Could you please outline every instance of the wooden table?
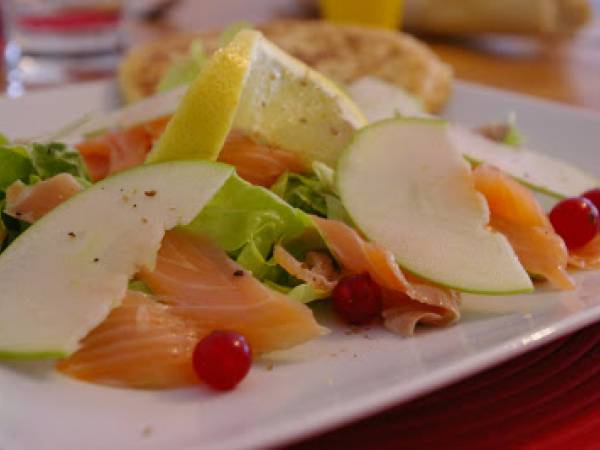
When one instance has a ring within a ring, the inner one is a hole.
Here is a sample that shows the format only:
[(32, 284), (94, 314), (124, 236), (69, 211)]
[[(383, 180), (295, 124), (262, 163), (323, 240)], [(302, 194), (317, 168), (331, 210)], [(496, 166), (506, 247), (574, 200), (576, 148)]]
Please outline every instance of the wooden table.
[[(340, 447), (352, 449), (377, 448), (386, 449), (415, 448), (460, 448), (464, 450), (479, 448), (516, 448), (502, 439), (508, 427), (520, 430), (519, 448), (561, 449), (565, 446), (590, 450), (600, 448), (600, 378), (597, 374), (600, 355), (600, 325), (596, 325), (542, 349), (427, 397), (300, 444), (297, 449), (322, 449)], [(492, 37), (452, 39), (426, 38), (438, 54), (454, 67), (458, 78), (547, 98), (600, 111), (600, 20), (596, 19), (587, 29), (569, 40), (557, 41), (511, 37)], [(158, 38), (175, 30), (192, 30), (223, 25), (233, 20), (245, 19), (260, 21), (271, 17), (310, 14), (300, 3), (288, 0), (267, 0), (252, 2), (251, 9), (247, 0), (221, 0), (213, 3), (187, 0), (171, 12), (167, 20), (151, 24), (133, 24), (130, 31), (130, 43), (136, 43)], [(535, 402), (537, 397), (528, 396), (529, 389), (533, 389), (537, 395), (547, 395), (574, 381), (582, 386), (575, 392), (563, 392), (552, 401), (556, 408), (539, 411), (532, 422), (527, 414), (496, 422), (492, 435), (470, 439), (448, 427), (444, 430), (441, 422), (448, 421), (458, 427), (469, 421), (478, 421), (484, 416), (494, 424), (493, 409), (497, 407), (521, 409), (519, 402)], [(573, 362), (577, 367), (559, 377), (546, 377), (535, 367), (527, 368), (528, 362), (544, 360), (549, 366), (562, 364), (568, 356), (577, 353), (584, 358)], [(513, 392), (513, 397), (486, 407), (484, 402), (489, 396), (489, 384), (493, 382), (493, 391)], [(526, 389), (514, 398), (514, 390), (522, 378), (515, 379), (516, 371), (537, 386)], [(557, 418), (563, 410), (560, 404), (573, 405), (577, 401), (583, 401), (581, 408), (569, 410), (570, 415)], [(430, 437), (415, 438), (415, 429)], [(581, 361), (596, 361), (597, 366), (582, 365)], [(478, 400), (479, 406), (470, 403)]]
[(484, 37), (477, 39), (456, 39), (451, 41), (431, 38), (427, 40), (440, 57), (452, 65), (458, 78), (581, 106), (600, 110), (600, 19), (597, 15), (595, 20), (578, 35), (563, 40), (509, 37)]

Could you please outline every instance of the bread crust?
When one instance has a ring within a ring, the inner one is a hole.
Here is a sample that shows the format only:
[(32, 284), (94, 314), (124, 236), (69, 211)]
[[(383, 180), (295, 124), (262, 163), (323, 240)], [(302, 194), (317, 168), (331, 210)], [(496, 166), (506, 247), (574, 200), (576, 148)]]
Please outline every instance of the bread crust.
[[(268, 23), (257, 27), (269, 39), (284, 50), (339, 83), (348, 83), (367, 75), (376, 76), (404, 88), (421, 99), (429, 112), (439, 111), (445, 104), (450, 94), (453, 76), (452, 69), (438, 58), (427, 46), (411, 36), (396, 31), (328, 23), (323, 21), (283, 20)], [(177, 35), (135, 48), (124, 58), (119, 71), (119, 80), (122, 93), (127, 101), (135, 101), (152, 94), (162, 76), (173, 62), (186, 56), (191, 42), (197, 38), (201, 38), (207, 52), (211, 53), (218, 48), (218, 31), (203, 33)]]

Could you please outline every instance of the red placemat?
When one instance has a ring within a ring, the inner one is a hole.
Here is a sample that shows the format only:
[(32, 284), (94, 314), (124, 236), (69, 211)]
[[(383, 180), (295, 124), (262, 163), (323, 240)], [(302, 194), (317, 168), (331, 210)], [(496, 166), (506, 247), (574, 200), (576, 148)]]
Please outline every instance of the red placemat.
[(370, 418), (289, 447), (293, 450), (342, 448), (347, 449), (439, 449), (484, 450), (507, 449), (536, 450), (600, 450), (600, 327), (599, 323), (436, 392)]

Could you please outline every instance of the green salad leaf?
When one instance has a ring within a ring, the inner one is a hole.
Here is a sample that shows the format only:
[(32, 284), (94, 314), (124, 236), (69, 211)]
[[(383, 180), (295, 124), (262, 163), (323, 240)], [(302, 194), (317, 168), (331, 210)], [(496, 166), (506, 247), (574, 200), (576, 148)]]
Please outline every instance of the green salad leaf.
[(331, 193), (337, 193), (335, 179), (335, 171), (327, 165), (319, 161), (315, 161), (312, 165), (313, 171), (316, 177), (321, 183), (324, 189)]
[(152, 295), (154, 293), (153, 292), (147, 284), (143, 281), (135, 279), (132, 279), (128, 284), (128, 289), (131, 290), (143, 293)]
[(299, 236), (311, 222), (303, 213), (287, 204), (267, 189), (250, 184), (237, 176), (232, 176), (196, 218), (184, 229), (211, 237), (220, 247), (226, 251), (239, 263), (260, 279), (275, 277), (277, 270), (276, 265), (270, 258), (275, 243)]
[(309, 303), (316, 300), (324, 299), (329, 297), (329, 293), (320, 290), (307, 283), (304, 283), (296, 286), (286, 293), (287, 295), (303, 303)]
[(302, 260), (307, 253), (312, 250), (326, 251), (326, 246), (309, 217), (302, 211), (292, 206), (267, 189), (250, 184), (237, 176), (232, 176), (196, 218), (183, 228), (190, 232), (197, 233), (210, 237), (238, 263), (267, 285), (304, 303), (323, 298), (327, 295), (287, 273), (274, 259), (273, 252), (275, 245), (284, 245), (289, 252)]
[(292, 206), (301, 210), (309, 214), (314, 214), (323, 217), (327, 217), (327, 205), (325, 197), (327, 193), (319, 179), (315, 176), (305, 176), (290, 172), (286, 172), (281, 176), (271, 188), (272, 191)]
[(2, 220), (0, 220), (0, 245), (2, 245), (5, 241), (8, 235), (8, 231), (6, 227), (6, 226)]
[(20, 181), (28, 185), (32, 185), (61, 173), (68, 173), (74, 176), (83, 187), (88, 187), (91, 183), (83, 160), (77, 151), (61, 143), (37, 144), (38, 143), (23, 145), (10, 143), (3, 135), (0, 147), (0, 223), (0, 243), (3, 249), (27, 228), (29, 224), (4, 214), (6, 189), (15, 182)]
[(31, 159), (25, 149), (21, 147), (0, 146), (0, 191), (4, 192), (11, 184), (18, 180), (26, 182), (30, 176), (34, 174), (34, 167)]
[[(2, 212), (0, 215), (0, 236), (3, 240), (0, 240), (0, 250), (3, 250), (30, 226), (30, 224), (26, 222), (7, 215)], [(0, 204), (1, 210), (4, 211), (5, 201), (4, 199)]]
[(157, 88), (157, 92), (165, 92), (173, 89), (179, 86), (189, 84), (197, 77), (208, 58), (204, 50), (203, 42), (198, 38), (192, 42), (188, 56), (172, 65), (160, 81)]
[(266, 280), (265, 284), (275, 290), (285, 294), (298, 301), (306, 304), (318, 300), (324, 299), (329, 297), (329, 293), (320, 290), (307, 283), (302, 283), (292, 287), (281, 285)]
[(291, 207), (265, 188), (253, 185), (236, 176), (232, 176), (196, 218), (185, 228), (209, 235), (226, 251), (239, 251), (250, 241), (254, 241), (259, 249), (263, 250), (265, 246), (283, 237), (290, 238), (301, 234), (308, 222), (302, 213)]
[(31, 150), (31, 158), (37, 175), (43, 180), (50, 178), (60, 173), (68, 173), (80, 179), (89, 180), (86, 167), (80, 154), (75, 150), (61, 143), (51, 143), (49, 144), (33, 144)]
[(247, 29), (252, 29), (253, 27), (252, 23), (245, 21), (239, 21), (231, 24), (224, 29), (221, 33), (219, 40), (219, 46), (223, 47), (227, 46), (240, 31)]
[(505, 121), (497, 122), (492, 122), (478, 129), (481, 134), (488, 138), (511, 147), (517, 150), (523, 145), (524, 139), (522, 132), (519, 129), (517, 125), (515, 113), (510, 113)]
[(307, 213), (345, 222), (351, 225), (351, 220), (335, 190), (335, 172), (330, 168), (324, 164), (316, 162), (313, 166), (314, 173), (310, 175), (303, 175), (287, 172), (282, 175), (271, 188), (272, 191), (292, 206), (301, 210)]
[(325, 197), (327, 205), (327, 218), (340, 221), (352, 226), (354, 226), (353, 222), (345, 207), (343, 205), (339, 197), (332, 195), (326, 195)]
[(521, 131), (517, 127), (514, 119), (510, 120), (509, 119), (507, 131), (503, 139), (503, 143), (514, 147), (520, 147), (523, 143), (523, 137)]
[[(165, 92), (180, 86), (190, 84), (199, 74), (209, 57), (205, 51), (204, 45), (201, 39), (196, 39), (191, 44), (188, 54), (173, 64), (160, 80), (157, 88), (157, 92)], [(238, 32), (244, 29), (253, 28), (249, 22), (241, 21), (228, 26), (221, 34), (219, 38), (219, 43), (220, 47), (226, 46)]]

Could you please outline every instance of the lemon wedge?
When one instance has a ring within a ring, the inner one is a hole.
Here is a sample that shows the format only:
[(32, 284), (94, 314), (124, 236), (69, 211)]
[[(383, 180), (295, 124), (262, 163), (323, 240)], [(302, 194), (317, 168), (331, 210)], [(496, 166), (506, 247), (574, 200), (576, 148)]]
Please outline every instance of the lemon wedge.
[(216, 159), (229, 133), (233, 128), (243, 131), (264, 143), (299, 154), (308, 163), (319, 161), (334, 167), (340, 152), (348, 142), (353, 132), (367, 124), (367, 119), (349, 97), (331, 81), (281, 50), (269, 41), (258, 31), (242, 30), (227, 46), (216, 52), (186, 93), (164, 133), (146, 160), (150, 163), (182, 159)]

